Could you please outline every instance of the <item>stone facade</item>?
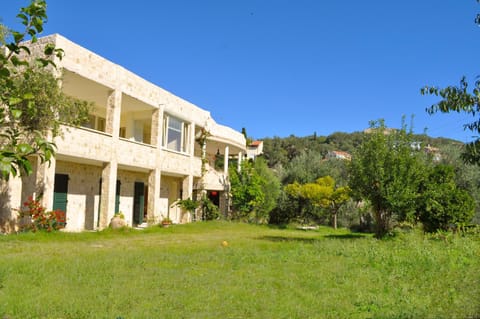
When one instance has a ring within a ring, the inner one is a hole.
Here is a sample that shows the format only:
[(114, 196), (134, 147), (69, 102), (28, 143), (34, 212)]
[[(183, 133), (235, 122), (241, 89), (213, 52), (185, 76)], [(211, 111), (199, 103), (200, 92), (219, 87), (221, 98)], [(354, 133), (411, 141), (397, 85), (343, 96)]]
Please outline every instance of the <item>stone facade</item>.
[(140, 223), (156, 223), (168, 215), (175, 223), (190, 222), (192, 218), (175, 204), (179, 199), (192, 198), (201, 176), (201, 146), (195, 141), (204, 129), (210, 133), (205, 146), (207, 158), (212, 158), (220, 149), (224, 155), (225, 168), (217, 172), (211, 166), (207, 175), (214, 178), (207, 178), (206, 189), (227, 190), (228, 160), (237, 157), (239, 164), (245, 152), (245, 139), (242, 134), (230, 128), (218, 124), (211, 118), (210, 113), (178, 97), (59, 35), (55, 34), (41, 39), (30, 48), (35, 56), (48, 42), (65, 51), (65, 57), (60, 61), (55, 61), (62, 74), (62, 89), (66, 94), (94, 103), (89, 122), (83, 127), (62, 126), (62, 134), (54, 139), (58, 149), (56, 157), (48, 166), (35, 163), (34, 175), (21, 178), (11, 178), (9, 182), (0, 185), (0, 215), (1, 231), (11, 231), (15, 221), (16, 211), (29, 196), (41, 197), (43, 204), (49, 210), (61, 207), (66, 210), (67, 222), (66, 231), (75, 231), (105, 228), (115, 213), (122, 212), (128, 225), (133, 226)]

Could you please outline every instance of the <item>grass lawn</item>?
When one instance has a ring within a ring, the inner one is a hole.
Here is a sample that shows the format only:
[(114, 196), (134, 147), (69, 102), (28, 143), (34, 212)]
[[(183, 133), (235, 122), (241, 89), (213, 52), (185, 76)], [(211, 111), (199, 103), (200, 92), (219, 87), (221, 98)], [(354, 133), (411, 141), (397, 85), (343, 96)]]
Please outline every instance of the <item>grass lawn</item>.
[[(306, 231), (222, 222), (209, 222), (163, 228), (155, 227), (142, 231), (128, 231), (73, 234), (65, 233), (46, 234), (41, 232), (0, 237), (0, 318), (16, 319), (37, 318), (274, 318), (480, 318), (480, 238), (476, 237), (455, 237), (448, 241), (425, 239), (422, 234), (413, 233), (386, 240), (376, 240), (370, 236), (350, 233), (349, 231), (321, 228), (317, 231)], [(222, 241), (228, 241), (228, 247), (221, 246)]]

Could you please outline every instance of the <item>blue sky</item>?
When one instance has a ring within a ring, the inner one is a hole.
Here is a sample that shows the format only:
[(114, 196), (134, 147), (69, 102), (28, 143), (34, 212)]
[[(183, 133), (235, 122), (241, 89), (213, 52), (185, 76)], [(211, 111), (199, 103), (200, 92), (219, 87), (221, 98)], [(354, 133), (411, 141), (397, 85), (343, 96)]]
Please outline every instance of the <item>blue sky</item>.
[[(239, 130), (245, 127), (249, 136), (256, 138), (280, 136), (328, 135), (336, 131), (351, 132), (366, 129), (370, 120), (383, 118), (389, 127), (399, 127), (402, 116), (414, 116), (414, 131), (420, 133), (426, 128), (429, 135), (453, 138), (465, 142), (471, 140), (472, 132), (464, 131), (461, 125), (473, 118), (463, 115), (427, 115), (424, 109), (438, 99), (420, 95), (420, 88), (427, 84), (442, 86), (457, 84), (464, 74), (472, 83), (480, 72), (478, 57), (480, 45), (480, 28), (473, 23), (480, 6), (475, 0), (412, 0), (396, 1), (374, 0), (153, 0), (122, 1), (98, 0), (67, 1), (63, 0), (47, 0), (49, 20), (45, 27), (44, 35), (58, 33), (177, 95), (209, 111), (217, 122)], [(4, 1), (0, 15), (6, 26), (17, 27), (15, 16), (20, 6), (28, 4), (27, 0)]]

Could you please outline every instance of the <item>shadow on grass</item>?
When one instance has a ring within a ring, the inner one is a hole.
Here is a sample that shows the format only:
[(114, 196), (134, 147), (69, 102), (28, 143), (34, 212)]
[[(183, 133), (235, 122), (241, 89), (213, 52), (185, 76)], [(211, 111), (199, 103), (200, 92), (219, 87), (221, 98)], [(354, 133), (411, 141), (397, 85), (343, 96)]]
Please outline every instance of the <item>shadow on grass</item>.
[(370, 236), (368, 234), (360, 233), (350, 233), (348, 234), (334, 234), (324, 235), (323, 237), (327, 238), (340, 239), (353, 239), (366, 238)]
[(312, 243), (316, 242), (320, 240), (320, 238), (311, 238), (297, 237), (277, 236), (263, 236), (255, 238), (259, 240), (264, 240), (274, 242), (297, 242)]
[(313, 238), (309, 237), (301, 237), (279, 236), (265, 236), (257, 237), (258, 240), (265, 240), (273, 242), (294, 242), (313, 243), (318, 242), (322, 240), (329, 239), (341, 239), (348, 240), (355, 239), (368, 238), (368, 234), (356, 233), (352, 233), (350, 234), (334, 234), (322, 235)]

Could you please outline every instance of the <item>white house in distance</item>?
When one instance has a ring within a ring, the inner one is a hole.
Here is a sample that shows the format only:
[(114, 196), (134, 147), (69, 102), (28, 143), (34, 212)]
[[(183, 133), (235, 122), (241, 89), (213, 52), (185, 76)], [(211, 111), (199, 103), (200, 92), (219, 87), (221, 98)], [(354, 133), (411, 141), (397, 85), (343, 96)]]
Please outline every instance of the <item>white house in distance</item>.
[[(246, 140), (241, 133), (215, 122), (209, 112), (170, 93), (127, 70), (72, 42), (59, 34), (41, 38), (31, 47), (32, 55), (43, 51), (45, 44), (52, 43), (65, 51), (64, 59), (54, 61), (63, 72), (62, 90), (69, 95), (92, 102), (95, 106), (85, 127), (74, 127), (62, 126), (62, 136), (55, 139), (57, 150), (56, 158), (47, 166), (35, 162), (33, 175), (21, 178), (14, 178), (0, 186), (0, 232), (13, 230), (16, 211), (29, 196), (41, 197), (42, 203), (48, 210), (59, 209), (66, 211), (66, 231), (92, 230), (106, 228), (115, 213), (122, 212), (128, 225), (133, 226), (147, 222), (156, 223), (168, 215), (175, 223), (185, 223), (191, 221), (189, 213), (182, 211), (176, 204), (179, 199), (194, 198), (200, 187), (202, 152), (206, 152), (206, 170), (204, 186), (210, 199), (225, 213), (228, 209), (228, 164), (231, 159), (238, 160), (238, 166), (246, 151)], [(214, 161), (218, 149), (224, 155), (224, 167), (217, 172), (214, 168)], [(209, 131), (206, 143), (202, 146), (196, 141), (203, 131)]]
[(329, 151), (326, 155), (326, 159), (332, 159), (349, 160), (350, 162), (351, 158), (351, 154), (347, 153), (349, 152), (339, 151)]
[(259, 141), (258, 140), (251, 142), (247, 147), (247, 159), (254, 159), (258, 156), (262, 154), (263, 154), (263, 141)]

